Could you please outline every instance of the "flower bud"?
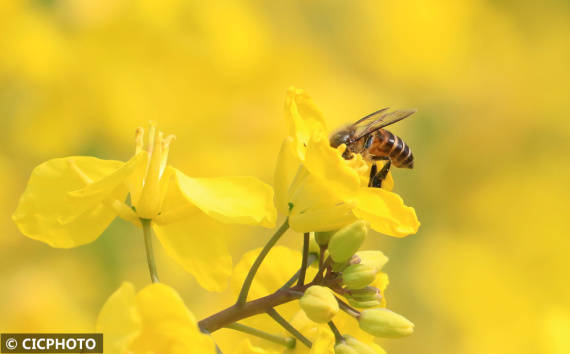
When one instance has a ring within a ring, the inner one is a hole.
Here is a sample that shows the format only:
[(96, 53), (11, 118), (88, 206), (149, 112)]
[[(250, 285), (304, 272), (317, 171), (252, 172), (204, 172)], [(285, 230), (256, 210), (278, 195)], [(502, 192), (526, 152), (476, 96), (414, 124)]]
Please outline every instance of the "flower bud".
[(334, 353), (337, 354), (358, 354), (358, 353), (355, 349), (351, 347), (345, 342), (339, 344), (334, 347)]
[(386, 337), (393, 338), (407, 336), (413, 333), (414, 324), (404, 317), (387, 309), (381, 308), (377, 308), (375, 309), (371, 309), (363, 310), (359, 318), (359, 325), (361, 329), (377, 337)]
[(378, 288), (370, 286), (361, 289), (351, 290), (349, 296), (353, 299), (358, 301), (381, 300), (382, 297)]
[(363, 264), (354, 264), (349, 266), (344, 270), (342, 274), (342, 278), (343, 282), (348, 289), (361, 289), (367, 286), (373, 282), (377, 273), (377, 271), (374, 267)]
[(379, 272), (388, 261), (388, 258), (381, 251), (369, 250), (360, 251), (355, 254), (361, 259), (360, 263), (369, 265), (375, 267)]
[(337, 231), (338, 230), (331, 230), (333, 231), (319, 232), (315, 232), (315, 239), (317, 243), (318, 244), (322, 246), (327, 246), (331, 238)]
[(344, 335), (345, 341), (335, 346), (335, 354), (376, 354), (376, 351), (369, 346), (359, 341), (352, 336)]
[(380, 306), (381, 302), (378, 300), (371, 300), (363, 301), (355, 300), (351, 298), (347, 298), (348, 301), (351, 306), (358, 308), (371, 308)]
[(315, 285), (308, 288), (300, 299), (300, 305), (308, 318), (317, 323), (327, 323), (338, 313), (339, 309), (338, 303), (331, 290), (326, 287)]
[(348, 261), (361, 246), (367, 233), (367, 224), (365, 221), (359, 220), (337, 231), (331, 238), (329, 242), (329, 250), (331, 258), (337, 263), (343, 263)]
[(320, 248), (317, 242), (313, 233), (311, 233), (309, 240), (309, 253), (320, 254)]

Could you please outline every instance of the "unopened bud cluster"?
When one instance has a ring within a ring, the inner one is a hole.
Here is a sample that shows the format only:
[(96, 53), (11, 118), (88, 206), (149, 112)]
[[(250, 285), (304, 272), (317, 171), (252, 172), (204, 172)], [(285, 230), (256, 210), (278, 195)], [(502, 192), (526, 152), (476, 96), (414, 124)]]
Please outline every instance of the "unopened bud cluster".
[[(315, 233), (311, 248), (312, 253), (328, 252), (321, 257), (327, 257), (330, 274), (324, 279), (330, 281), (331, 287), (315, 285), (308, 288), (300, 300), (300, 305), (308, 317), (315, 322), (324, 323), (331, 321), (339, 310), (338, 301), (331, 289), (345, 297), (349, 304), (361, 311), (357, 317), (361, 329), (376, 337), (400, 337), (410, 335), (413, 331), (414, 324), (402, 316), (385, 308), (381, 308), (382, 300), (382, 293), (374, 284), (379, 278), (380, 272), (389, 259), (380, 251), (367, 250), (359, 251), (369, 230), (366, 221), (357, 221), (339, 230)], [(362, 353), (375, 353), (374, 349), (350, 336), (344, 336), (344, 340), (336, 343), (335, 352), (343, 354)]]

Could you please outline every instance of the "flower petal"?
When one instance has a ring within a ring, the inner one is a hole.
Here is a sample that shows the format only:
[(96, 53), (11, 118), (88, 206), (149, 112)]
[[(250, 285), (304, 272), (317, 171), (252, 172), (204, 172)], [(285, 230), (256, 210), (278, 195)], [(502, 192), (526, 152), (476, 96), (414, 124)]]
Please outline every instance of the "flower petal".
[(134, 338), (140, 333), (142, 326), (141, 319), (136, 307), (135, 299), (136, 293), (133, 284), (126, 282), (112, 294), (105, 303), (98, 316), (96, 327), (98, 332), (103, 332), (105, 337), (104, 344), (104, 352), (112, 354), (124, 353)]
[(328, 325), (319, 325), (317, 332), (317, 336), (313, 343), (313, 344), (310, 350), (310, 354), (334, 354), (334, 350), (335, 340), (334, 336), (331, 330), (326, 326)]
[(309, 174), (304, 174), (303, 179), (294, 186), (290, 199), (293, 206), (289, 215), (289, 222), (290, 226), (293, 230), (301, 233), (315, 231), (328, 231), (340, 228), (356, 220), (350, 205), (337, 198), (323, 185), (322, 181)]
[[(270, 250), (265, 260), (261, 265), (253, 281), (248, 295), (248, 299), (253, 299), (263, 297), (270, 294), (287, 282), (292, 275), (296, 273), (299, 268), (301, 260), (301, 252), (283, 246), (277, 245)], [(231, 279), (231, 289), (236, 296), (238, 294), (245, 279), (250, 269), (261, 250), (260, 248), (246, 252), (235, 266)]]
[(187, 271), (193, 275), (202, 287), (210, 291), (224, 291), (232, 271), (232, 261), (231, 256), (223, 240), (223, 236), (220, 232), (220, 224), (202, 213), (197, 213), (184, 219), (184, 221), (165, 225), (153, 223), (153, 229), (168, 255), (174, 259)]
[(105, 353), (117, 354), (130, 353), (187, 353), (191, 352), (208, 353), (216, 353), (215, 346), (212, 338), (199, 330), (195, 317), (185, 306), (183, 301), (175, 290), (163, 284), (157, 283), (149, 285), (136, 294), (131, 283), (124, 283), (109, 299), (104, 306), (97, 321), (97, 329), (103, 332), (105, 337)]
[(285, 111), (290, 134), (289, 135), (294, 138), (296, 148), (298, 156), (302, 159), (304, 155), (304, 148), (307, 144), (311, 136), (317, 132), (322, 133), (326, 132), (325, 123), (322, 114), (308, 94), (303, 90), (290, 87), (287, 92), (285, 104)]
[(289, 193), (289, 189), (301, 165), (301, 161), (296, 153), (293, 139), (288, 136), (283, 142), (279, 153), (274, 177), (275, 199), (275, 204), (279, 212), (283, 214), (288, 214)]
[(316, 135), (308, 142), (304, 165), (309, 173), (319, 179), (321, 183), (340, 199), (347, 200), (351, 200), (360, 186), (360, 176), (351, 166), (351, 162), (344, 159), (339, 150), (331, 147), (327, 138), (322, 135)]
[(91, 242), (98, 237), (116, 216), (116, 212), (104, 202), (108, 200), (124, 200), (128, 191), (123, 182), (138, 160), (133, 159), (127, 163), (84, 156), (50, 159), (36, 167), (33, 171), (25, 191), (21, 197), (18, 207), (12, 217), (22, 233), (31, 238), (47, 243), (53, 247), (70, 248)]
[(402, 237), (416, 233), (420, 225), (414, 209), (404, 205), (403, 201), (397, 194), (378, 188), (361, 188), (357, 196), (356, 202), (356, 206), (353, 211), (357, 218), (369, 221), (372, 229), (384, 234), (397, 237)]
[(209, 178), (192, 178), (176, 170), (176, 182), (185, 198), (212, 218), (224, 223), (232, 223), (273, 227), (276, 219), (276, 211), (273, 202), (273, 189), (268, 185), (253, 177), (231, 177)]

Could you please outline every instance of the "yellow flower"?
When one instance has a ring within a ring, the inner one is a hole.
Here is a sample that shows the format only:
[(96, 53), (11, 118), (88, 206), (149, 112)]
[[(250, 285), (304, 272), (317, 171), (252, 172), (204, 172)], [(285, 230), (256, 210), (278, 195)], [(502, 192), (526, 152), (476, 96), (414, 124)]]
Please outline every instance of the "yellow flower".
[(97, 331), (104, 333), (104, 352), (110, 354), (137, 353), (152, 354), (216, 353), (215, 344), (210, 336), (202, 333), (199, 329), (195, 317), (186, 307), (183, 301), (175, 290), (161, 283), (155, 283), (147, 286), (137, 293), (131, 283), (123, 283), (120, 288), (111, 295), (102, 308), (97, 320)]
[[(193, 234), (193, 225), (208, 219), (223, 223), (232, 223), (273, 227), (276, 215), (272, 200), (273, 192), (270, 186), (252, 177), (192, 178), (167, 164), (169, 146), (175, 137), (171, 135), (166, 137), (151, 124), (145, 149), (143, 128), (137, 130), (135, 155), (126, 162), (103, 160), (92, 157), (80, 156), (53, 159), (39, 165), (34, 170), (13, 217), (22, 233), (29, 237), (59, 248), (70, 248), (92, 242), (105, 230), (114, 218), (118, 216), (140, 227), (141, 220), (150, 221), (152, 227), (167, 253), (196, 278), (204, 288), (214, 291), (222, 291), (230, 275), (232, 266), (231, 257), (225, 245), (217, 235)], [(128, 193), (132, 207), (124, 203)]]
[(341, 156), (347, 146), (342, 145), (335, 149), (330, 146), (322, 116), (308, 95), (302, 90), (291, 88), (287, 91), (286, 106), (286, 114), (290, 129), (290, 134), (282, 144), (275, 175), (276, 203), (280, 211), (288, 215), (291, 228), (298, 232), (327, 231), (340, 228), (359, 219), (368, 221), (372, 229), (391, 236), (402, 237), (416, 232), (419, 225), (414, 209), (406, 206), (398, 195), (390, 191), (394, 183), (389, 174), (385, 188), (368, 188), (370, 165), (358, 155), (348, 161)]

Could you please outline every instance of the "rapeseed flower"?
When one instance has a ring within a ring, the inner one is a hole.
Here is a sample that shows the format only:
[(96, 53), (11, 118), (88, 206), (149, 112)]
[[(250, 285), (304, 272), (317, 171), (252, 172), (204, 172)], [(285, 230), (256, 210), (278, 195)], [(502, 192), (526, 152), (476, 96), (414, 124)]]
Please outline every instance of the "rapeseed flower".
[[(198, 220), (212, 219), (218, 222), (273, 227), (276, 213), (273, 203), (273, 191), (270, 186), (252, 177), (192, 178), (167, 164), (169, 148), (174, 139), (174, 135), (164, 136), (152, 123), (145, 141), (143, 128), (137, 129), (135, 155), (126, 162), (107, 160), (86, 156), (77, 156), (53, 159), (45, 162), (35, 168), (13, 216), (14, 220), (24, 235), (58, 248), (72, 248), (92, 242), (105, 230), (114, 218), (118, 216), (138, 226), (151, 226), (166, 252), (198, 280), (201, 286), (208, 290), (219, 291), (223, 290), (231, 273), (232, 263), (229, 251), (219, 236), (197, 234), (192, 231)], [(124, 203), (128, 194), (131, 205)]]
[(216, 353), (214, 341), (210, 336), (201, 332), (194, 316), (187, 308), (178, 293), (170, 287), (160, 283), (155, 283), (147, 286), (137, 293), (131, 283), (123, 283), (120, 288), (111, 295), (104, 305), (97, 319), (97, 331), (104, 333), (104, 352), (111, 354), (137, 353), (172, 354), (195, 353)]
[(384, 234), (400, 237), (415, 233), (420, 225), (413, 208), (405, 206), (400, 196), (392, 192), (393, 181), (390, 174), (383, 188), (375, 188), (367, 187), (371, 165), (358, 154), (348, 161), (341, 156), (346, 148), (344, 144), (335, 149), (330, 146), (327, 132), (322, 115), (310, 97), (302, 90), (290, 88), (287, 93), (285, 108), (290, 135), (283, 142), (279, 156), (275, 176), (276, 203), (280, 212), (288, 215), (291, 228), (297, 232), (328, 231), (340, 228), (360, 219), (368, 221), (372, 229)]

